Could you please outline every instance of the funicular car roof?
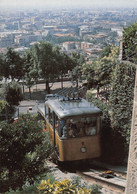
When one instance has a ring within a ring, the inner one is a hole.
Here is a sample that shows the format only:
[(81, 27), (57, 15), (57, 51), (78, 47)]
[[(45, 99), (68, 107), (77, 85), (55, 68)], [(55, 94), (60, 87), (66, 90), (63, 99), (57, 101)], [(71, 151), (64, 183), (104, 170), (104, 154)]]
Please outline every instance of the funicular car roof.
[(69, 117), (74, 116), (94, 115), (101, 114), (101, 110), (85, 100), (86, 99), (63, 100), (56, 99), (54, 100), (49, 100), (45, 102), (45, 105), (47, 105), (61, 118)]

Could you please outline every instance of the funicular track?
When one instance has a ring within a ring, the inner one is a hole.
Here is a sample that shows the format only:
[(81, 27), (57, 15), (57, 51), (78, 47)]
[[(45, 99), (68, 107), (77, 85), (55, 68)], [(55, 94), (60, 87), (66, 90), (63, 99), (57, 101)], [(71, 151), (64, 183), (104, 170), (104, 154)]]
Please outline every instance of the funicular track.
[(109, 168), (104, 168), (104, 166), (101, 167), (100, 165), (98, 168), (98, 166), (87, 164), (85, 162), (85, 166), (83, 169), (83, 163), (81, 166), (81, 163), (76, 165), (71, 164), (73, 163), (68, 163), (64, 165), (63, 165), (62, 169), (64, 169), (69, 172), (72, 171), (74, 172), (83, 179), (93, 184), (96, 184), (102, 186), (102, 187), (113, 191), (113, 192), (120, 193), (124, 193), (126, 184), (126, 172), (117, 170), (113, 170)]
[[(101, 186), (106, 188), (117, 192), (124, 193), (125, 189), (126, 179), (120, 177), (115, 175), (113, 177), (113, 175), (110, 177), (108, 179), (106, 175), (106, 177), (102, 177), (102, 173), (100, 173), (100, 172), (96, 170), (96, 171), (94, 170), (93, 172), (90, 168), (90, 171), (83, 172), (83, 171), (78, 170), (77, 169), (76, 174), (80, 176), (84, 179), (92, 183), (96, 184), (101, 185)], [(116, 173), (114, 172), (113, 172), (114, 174)]]

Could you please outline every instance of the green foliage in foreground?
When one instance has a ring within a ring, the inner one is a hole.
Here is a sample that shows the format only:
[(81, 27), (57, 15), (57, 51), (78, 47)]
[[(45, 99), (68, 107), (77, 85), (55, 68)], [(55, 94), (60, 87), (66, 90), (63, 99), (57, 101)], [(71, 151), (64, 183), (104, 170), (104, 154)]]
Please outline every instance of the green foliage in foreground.
[(84, 181), (83, 182), (81, 178), (77, 176), (74, 176), (70, 179), (72, 180), (67, 179), (56, 181), (54, 175), (51, 173), (46, 173), (48, 174), (44, 174), (40, 177), (38, 177), (44, 180), (40, 181), (40, 179), (37, 181), (32, 185), (31, 185), (27, 182), (24, 186), (23, 184), (22, 190), (18, 190), (18, 189), (15, 191), (11, 189), (10, 190), (9, 192), (6, 192), (6, 194), (25, 194), (46, 193), (50, 194), (48, 193), (58, 194), (56, 193), (64, 194), (68, 193), (81, 194), (99, 194), (102, 187), (99, 185), (92, 185), (89, 183)]
[(12, 117), (15, 111), (15, 108), (13, 106), (9, 106), (6, 101), (2, 100), (0, 102), (0, 121), (2, 121), (8, 119), (12, 119)]
[(92, 193), (96, 194), (101, 192), (100, 191), (101, 187), (96, 185), (88, 186), (83, 185), (79, 182), (74, 183), (76, 182), (74, 180), (72, 181), (68, 179), (65, 179), (61, 181), (55, 181), (54, 183), (50, 183), (50, 180), (42, 180), (40, 186), (39, 184), (38, 189), (41, 193), (56, 194), (67, 194), (65, 193), (74, 194), (94, 194)]
[(9, 188), (14, 190), (23, 186), (27, 180), (31, 185), (35, 181), (37, 176), (45, 172), (44, 164), (46, 159), (49, 155), (51, 148), (51, 143), (50, 145), (48, 134), (42, 131), (43, 125), (42, 123), (37, 121), (35, 116), (27, 115), (22, 115), (18, 120), (10, 124), (4, 121), (0, 123), (0, 150), (1, 160), (0, 167), (1, 171), (0, 178), (0, 192), (4, 192), (9, 190)]
[(50, 179), (50, 181), (51, 185), (54, 181), (55, 183), (55, 178), (53, 174), (51, 173), (47, 173), (47, 172), (43, 174), (42, 174), (39, 176), (37, 176), (37, 180), (32, 184), (31, 184), (28, 182), (27, 182), (23, 185), (21, 189), (14, 190), (10, 189), (7, 193), (6, 191), (6, 194), (32, 194), (39, 193), (38, 188), (36, 188), (40, 185), (41, 179), (47, 180)]

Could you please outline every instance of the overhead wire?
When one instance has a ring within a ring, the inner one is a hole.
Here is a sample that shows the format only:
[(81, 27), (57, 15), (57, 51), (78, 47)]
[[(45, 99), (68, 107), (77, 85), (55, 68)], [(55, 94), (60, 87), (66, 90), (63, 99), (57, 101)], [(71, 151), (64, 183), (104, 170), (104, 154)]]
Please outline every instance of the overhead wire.
[[(99, 72), (95, 73), (93, 69), (91, 74), (89, 75), (91, 76), (96, 76), (103, 72), (106, 72), (112, 69), (114, 65), (111, 65), (107, 67), (104, 67), (104, 69), (102, 68)], [(131, 55), (127, 56), (130, 57), (131, 57)], [(136, 51), (135, 54), (137, 55)], [(90, 74), (85, 74), (88, 75)], [(127, 59), (126, 57), (125, 59)], [(122, 60), (124, 60), (123, 58)], [(129, 62), (130, 62), (130, 61), (129, 60)]]

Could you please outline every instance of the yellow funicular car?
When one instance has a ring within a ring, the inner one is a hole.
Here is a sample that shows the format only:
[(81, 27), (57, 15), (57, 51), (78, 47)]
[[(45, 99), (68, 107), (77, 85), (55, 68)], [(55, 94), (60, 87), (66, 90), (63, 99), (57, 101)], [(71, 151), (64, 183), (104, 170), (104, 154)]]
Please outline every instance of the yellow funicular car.
[(43, 107), (39, 107), (39, 113), (42, 114), (46, 122), (46, 129), (49, 131), (51, 140), (56, 148), (59, 161), (70, 161), (87, 159), (96, 158), (101, 155), (100, 133), (101, 123), (101, 110), (85, 100), (81, 98), (77, 97), (70, 98), (68, 97), (59, 97), (52, 99), (48, 99)]

